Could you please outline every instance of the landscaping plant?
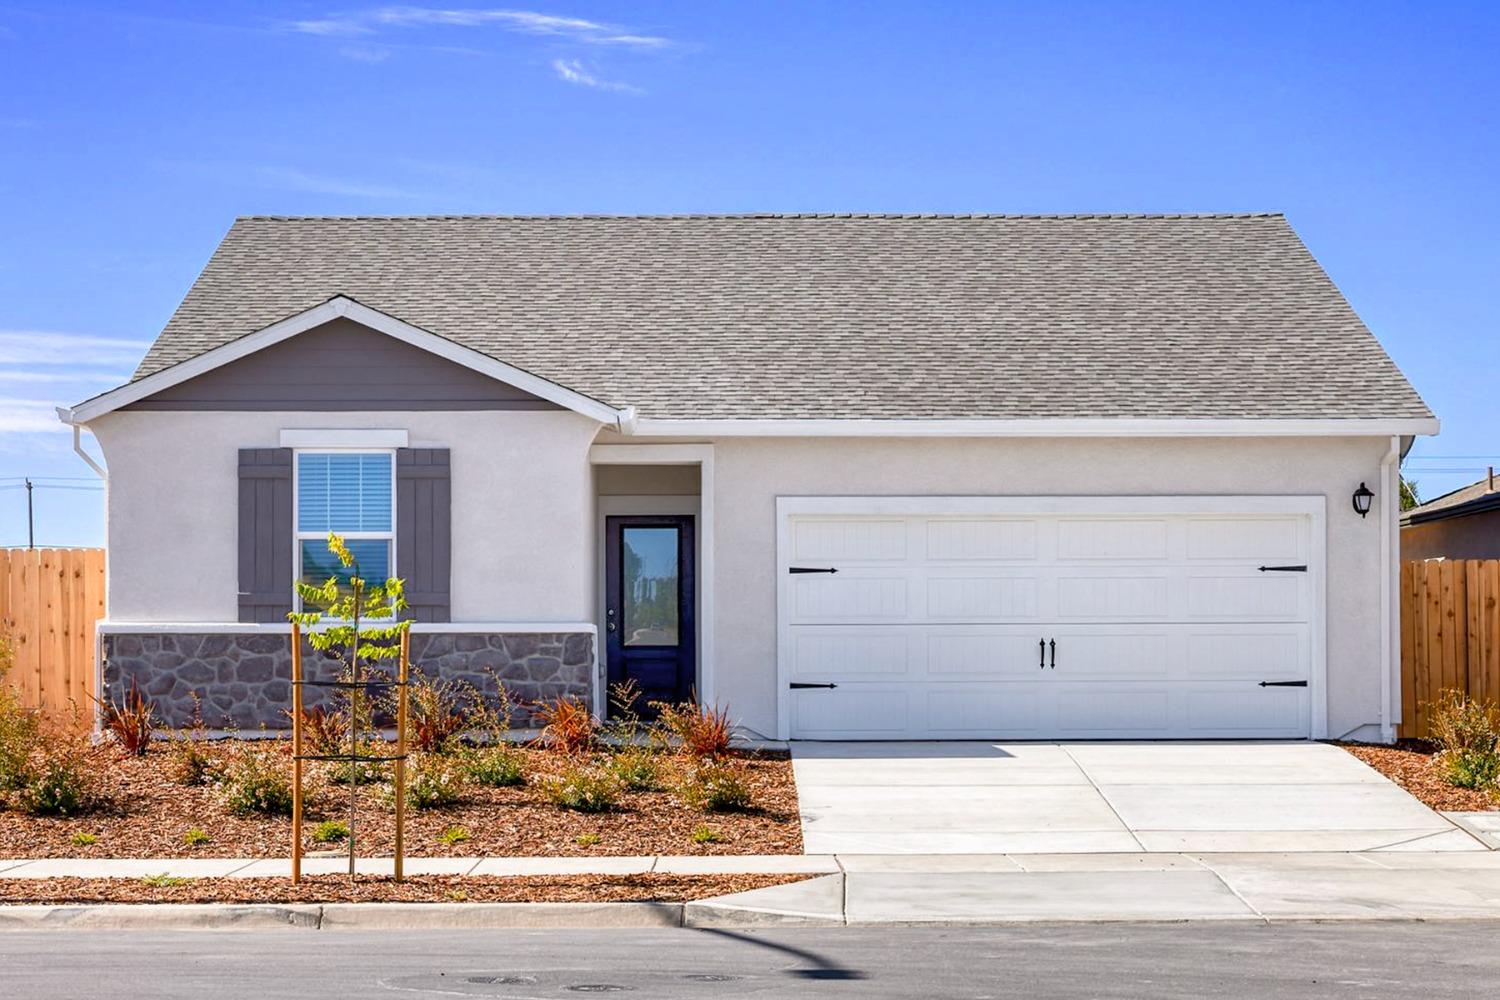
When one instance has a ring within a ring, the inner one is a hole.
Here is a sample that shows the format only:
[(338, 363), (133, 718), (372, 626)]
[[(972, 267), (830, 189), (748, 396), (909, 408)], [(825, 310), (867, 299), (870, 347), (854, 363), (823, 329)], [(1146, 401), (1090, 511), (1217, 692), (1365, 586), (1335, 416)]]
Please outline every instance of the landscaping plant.
[[(410, 627), (410, 621), (399, 619), (406, 606), (403, 581), (395, 577), (374, 585), (363, 577), (357, 561), (340, 535), (330, 532), (327, 546), (345, 572), (342, 576), (335, 574), (318, 586), (297, 580), (294, 586), (305, 610), (288, 614), (289, 620), (302, 627), (312, 649), (340, 662), (344, 680), (356, 686), (344, 689), (348, 700), (347, 744), (350, 755), (356, 757), (368, 730), (368, 702), (361, 699), (360, 684), (369, 679), (372, 670), (399, 658), (402, 638)], [(356, 847), (354, 831), (359, 773), (356, 765), (350, 765), (349, 779), (348, 850), (351, 877), (354, 872)]]
[(1459, 787), (1478, 789), (1493, 789), (1500, 780), (1500, 711), (1492, 704), (1469, 697), (1457, 690), (1444, 691), (1432, 712), (1432, 733), (1442, 749), (1437, 759), (1449, 783)]
[[(419, 752), (441, 753), (449, 749), (471, 726), (471, 719), (462, 709), (461, 695), (465, 686), (449, 681), (435, 681), (427, 677), (419, 670), (413, 670), (408, 688), (408, 741), (411, 748)], [(395, 715), (398, 693), (393, 691), (389, 700), (389, 711)]]
[(94, 768), (89, 760), (89, 744), (87, 735), (80, 731), (59, 726), (39, 740), (24, 766), (15, 790), (15, 797), (22, 811), (37, 816), (73, 816), (89, 812), (103, 803), (103, 797)]
[(39, 720), (35, 714), (25, 709), (15, 691), (5, 681), (12, 664), (12, 651), (9, 639), (0, 634), (0, 801), (9, 792), (18, 787), (23, 778), (27, 761), (38, 740)]
[(210, 750), (210, 743), (207, 730), (202, 718), (201, 703), (195, 692), (193, 696), (194, 708), (191, 726), (174, 737), (170, 745), (167, 772), (173, 783), (191, 787), (206, 785), (218, 779), (222, 770), (222, 763), (216, 753)]
[(726, 761), (703, 760), (690, 767), (682, 777), (678, 791), (685, 804), (692, 808), (710, 812), (741, 811), (751, 806), (751, 795), (747, 771), (742, 764)]
[(722, 838), (714, 829), (706, 825), (699, 825), (692, 831), (691, 838), (692, 842), (696, 844), (703, 845), (719, 842)]
[[(432, 809), (454, 804), (461, 800), (467, 786), (465, 774), (460, 762), (437, 754), (425, 754), (412, 757), (409, 762), (406, 793), (408, 805), (416, 809)], [(384, 796), (389, 803), (394, 803), (394, 787), (385, 785)]]
[(470, 835), (467, 829), (461, 826), (455, 826), (447, 828), (439, 837), (439, 840), (444, 844), (450, 846), (454, 846), (470, 839)]
[(688, 702), (677, 705), (653, 701), (652, 706), (658, 713), (657, 727), (669, 738), (675, 739), (681, 753), (697, 761), (720, 757), (728, 752), (732, 738), (734, 726), (729, 717), (727, 710)]
[(275, 815), (291, 815), (293, 796), (289, 769), (282, 756), (274, 751), (241, 743), (234, 749), (224, 770), (220, 784), (225, 806), (233, 814), (243, 816), (254, 814)]
[(130, 755), (145, 756), (157, 723), (155, 705), (148, 701), (136, 682), (132, 680), (129, 688), (118, 702), (112, 699), (98, 701), (102, 711), (102, 728)]
[(341, 841), (347, 838), (349, 834), (349, 829), (346, 823), (336, 820), (326, 820), (316, 824), (311, 833), (312, 839), (317, 843), (323, 844)]
[(508, 744), (467, 747), (458, 755), (459, 763), (467, 779), (477, 785), (488, 787), (506, 787), (523, 785), (526, 781), (526, 765), (524, 752)]
[(548, 800), (560, 808), (590, 813), (606, 812), (614, 808), (623, 790), (621, 780), (606, 768), (592, 763), (576, 763), (565, 767), (560, 773), (542, 784)]
[(206, 831), (197, 827), (193, 827), (184, 832), (182, 840), (185, 845), (189, 847), (196, 847), (205, 845), (211, 842), (212, 839)]
[(74, 834), (71, 838), (71, 842), (74, 846), (81, 847), (93, 846), (98, 840), (97, 834), (81, 831)]
[(534, 709), (535, 717), (543, 724), (539, 739), (544, 746), (571, 755), (581, 754), (592, 748), (597, 737), (597, 724), (588, 706), (578, 699), (569, 697), (559, 697), (549, 701), (537, 703)]

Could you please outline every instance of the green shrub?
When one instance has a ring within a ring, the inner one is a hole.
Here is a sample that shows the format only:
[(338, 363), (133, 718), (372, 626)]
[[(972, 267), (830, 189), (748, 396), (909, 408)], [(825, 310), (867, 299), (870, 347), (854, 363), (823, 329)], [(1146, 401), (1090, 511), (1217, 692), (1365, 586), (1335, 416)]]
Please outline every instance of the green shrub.
[(559, 775), (547, 781), (544, 786), (547, 799), (560, 808), (590, 813), (606, 812), (613, 809), (623, 791), (623, 785), (619, 777), (606, 768), (593, 764), (575, 764), (564, 768)]
[(694, 844), (704, 845), (718, 842), (722, 839), (718, 833), (712, 828), (706, 825), (700, 825), (692, 831), (691, 838)]
[(172, 888), (185, 886), (191, 883), (192, 879), (184, 877), (172, 876), (164, 872), (145, 876), (140, 879), (141, 884), (150, 888)]
[(489, 787), (505, 787), (523, 785), (526, 780), (526, 765), (524, 752), (508, 744), (467, 747), (460, 756), (460, 763), (463, 771), (468, 780), (478, 785)]
[(288, 815), (292, 813), (293, 798), (291, 780), (287, 768), (272, 750), (263, 750), (257, 747), (242, 745), (236, 750), (222, 776), (221, 785), (225, 806), (231, 813), (241, 816), (254, 814), (273, 815)]
[(621, 748), (611, 759), (608, 766), (626, 789), (633, 791), (655, 791), (661, 788), (661, 766), (657, 754), (647, 747), (630, 745)]
[(455, 826), (447, 828), (439, 837), (439, 840), (446, 845), (453, 846), (466, 841), (470, 840), (470, 834), (467, 829), (461, 826)]
[(211, 842), (212, 839), (208, 833), (201, 828), (193, 827), (184, 832), (182, 839), (184, 844), (189, 847), (195, 847), (205, 845)]
[[(356, 760), (352, 761), (334, 761), (328, 778), (332, 783), (340, 785), (354, 784), (359, 786), (374, 784), (388, 777), (387, 765), (377, 761)], [(380, 756), (386, 753), (386, 745), (380, 742), (364, 741), (357, 747), (356, 754), (363, 757), (371, 757)], [(340, 750), (335, 752), (347, 752), (347, 745)]]
[[(406, 793), (408, 805), (415, 809), (438, 808), (454, 804), (461, 800), (467, 788), (465, 773), (457, 761), (438, 755), (413, 756), (408, 769)], [(388, 803), (394, 800), (394, 788), (388, 785), (383, 793)]]
[(97, 843), (98, 838), (95, 834), (83, 831), (80, 831), (73, 834), (71, 842), (74, 846), (83, 847), (92, 846)]
[(602, 839), (600, 834), (593, 832), (586, 832), (578, 835), (574, 840), (580, 847), (590, 847), (598, 845)]
[(315, 842), (322, 844), (339, 842), (347, 839), (350, 832), (349, 827), (346, 822), (337, 820), (325, 820), (315, 825), (310, 835)]
[(18, 788), (22, 781), (28, 757), (37, 746), (39, 725), (35, 715), (23, 707), (15, 690), (5, 683), (5, 678), (11, 667), (12, 653), (8, 638), (0, 634), (0, 795)]
[(678, 793), (689, 807), (705, 811), (735, 811), (747, 809), (751, 803), (751, 795), (747, 772), (743, 765), (729, 762), (701, 761), (684, 775)]
[(1442, 748), (1438, 761), (1449, 783), (1461, 787), (1480, 789), (1490, 788), (1500, 781), (1500, 713), (1494, 705), (1470, 698), (1458, 691), (1446, 691), (1434, 707), (1432, 718), (1432, 732)]
[(90, 762), (88, 737), (80, 731), (59, 729), (43, 735), (23, 766), (15, 782), (15, 796), (20, 808), (30, 815), (71, 816), (86, 813), (99, 806), (104, 801), (98, 785), (96, 773)]

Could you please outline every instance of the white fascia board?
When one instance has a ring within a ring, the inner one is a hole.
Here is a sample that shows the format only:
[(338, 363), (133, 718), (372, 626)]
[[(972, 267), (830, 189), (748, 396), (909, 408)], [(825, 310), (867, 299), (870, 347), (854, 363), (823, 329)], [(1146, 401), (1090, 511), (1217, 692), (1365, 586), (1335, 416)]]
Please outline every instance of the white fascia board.
[(643, 418), (636, 420), (631, 436), (774, 437), (1216, 437), (1436, 435), (1440, 426), (1437, 418), (1323, 419), (1181, 419), (891, 420), (846, 419), (792, 420), (761, 419), (729, 420), (656, 419)]
[(324, 303), (146, 377), (106, 392), (59, 414), (64, 423), (83, 423), (268, 347), (342, 316), (369, 328), (616, 428), (626, 425), (630, 414), (398, 319), (341, 295)]
[(404, 429), (340, 429), (291, 428), (280, 430), (279, 443), (281, 447), (292, 448), (406, 448), (409, 444), (409, 432)]

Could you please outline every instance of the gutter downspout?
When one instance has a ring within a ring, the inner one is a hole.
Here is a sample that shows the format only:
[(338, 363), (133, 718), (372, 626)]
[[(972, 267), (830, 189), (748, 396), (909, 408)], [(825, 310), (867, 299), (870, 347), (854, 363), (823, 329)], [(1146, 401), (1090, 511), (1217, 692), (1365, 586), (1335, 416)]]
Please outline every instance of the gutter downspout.
[(1381, 600), (1382, 610), (1381, 661), (1385, 665), (1381, 694), (1380, 729), (1381, 743), (1395, 743), (1395, 721), (1393, 717), (1393, 694), (1400, 682), (1399, 642), (1395, 633), (1399, 626), (1399, 608), (1395, 603), (1399, 586), (1399, 514), (1400, 506), (1399, 461), (1402, 450), (1400, 436), (1391, 436), (1387, 453), (1380, 465), (1385, 500), (1382, 511), (1381, 540)]
[(81, 446), (81, 432), (83, 425), (75, 421), (73, 410), (62, 407), (56, 407), (56, 413), (60, 421), (72, 428), (73, 438), (73, 450), (95, 473), (99, 478), (107, 483), (108, 479), (107, 471), (91, 456)]

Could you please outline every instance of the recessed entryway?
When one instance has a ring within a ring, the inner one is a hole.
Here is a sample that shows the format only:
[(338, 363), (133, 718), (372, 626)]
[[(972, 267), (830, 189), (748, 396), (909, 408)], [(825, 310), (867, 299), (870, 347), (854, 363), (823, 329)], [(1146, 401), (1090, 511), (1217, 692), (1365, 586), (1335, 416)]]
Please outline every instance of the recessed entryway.
[(990, 743), (989, 742), (797, 743), (791, 745), (807, 853), (904, 854), (1361, 851), (1384, 850), (1485, 850), (1478, 841), (1337, 746), (1310, 742)]

